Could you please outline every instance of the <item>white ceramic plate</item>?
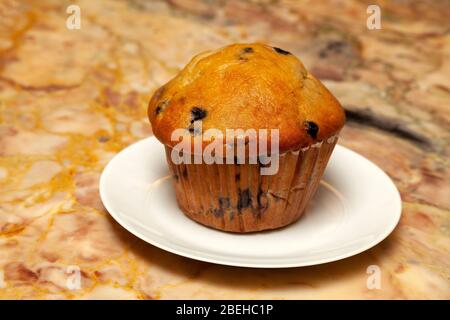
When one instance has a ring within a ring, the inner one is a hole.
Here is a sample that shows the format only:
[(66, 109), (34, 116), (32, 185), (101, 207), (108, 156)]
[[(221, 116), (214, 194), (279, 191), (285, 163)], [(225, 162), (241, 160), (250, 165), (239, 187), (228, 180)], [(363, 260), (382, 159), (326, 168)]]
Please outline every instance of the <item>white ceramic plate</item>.
[(167, 251), (194, 259), (220, 264), (247, 267), (270, 268), (295, 267), (319, 264), (342, 259), (359, 253), (373, 247), (389, 235), (398, 223), (401, 213), (401, 201), (398, 191), (389, 177), (379, 168), (368, 160), (354, 152), (341, 146), (337, 145), (333, 153), (318, 191), (302, 218), (295, 223), (284, 228), (272, 231), (248, 234), (235, 234), (218, 231), (205, 227), (187, 218), (177, 206), (170, 176), (166, 164), (163, 146), (153, 137), (138, 142), (123, 150), (112, 159), (103, 171), (100, 181), (100, 195), (106, 208), (115, 220), (131, 233), (149, 243)]

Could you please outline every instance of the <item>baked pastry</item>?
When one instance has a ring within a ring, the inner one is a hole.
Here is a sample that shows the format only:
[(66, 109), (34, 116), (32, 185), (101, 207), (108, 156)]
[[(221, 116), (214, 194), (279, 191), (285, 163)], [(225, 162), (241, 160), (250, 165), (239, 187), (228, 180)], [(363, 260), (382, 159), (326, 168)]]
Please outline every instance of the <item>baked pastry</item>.
[[(323, 84), (307, 71), (300, 60), (285, 50), (259, 43), (247, 44), (233, 44), (217, 50), (196, 55), (179, 74), (155, 92), (148, 105), (148, 116), (157, 139), (164, 144), (179, 207), (190, 218), (204, 225), (221, 230), (242, 233), (278, 228), (289, 224), (299, 219), (317, 188), (345, 119), (344, 111), (339, 103)], [(229, 140), (204, 135), (210, 128), (225, 134), (231, 129), (256, 130), (254, 135), (242, 135), (242, 131)], [(211, 154), (216, 158), (225, 160), (209, 164), (204, 161), (193, 163), (196, 156), (202, 157), (213, 141), (221, 147)], [(249, 146), (267, 136), (267, 157), (263, 158), (261, 149), (256, 151)], [(262, 159), (279, 160), (272, 174), (262, 174), (262, 169), (270, 166)], [(237, 157), (237, 146), (245, 146), (246, 155)], [(180, 152), (181, 140), (191, 144)], [(228, 150), (233, 156), (233, 163), (229, 164)]]

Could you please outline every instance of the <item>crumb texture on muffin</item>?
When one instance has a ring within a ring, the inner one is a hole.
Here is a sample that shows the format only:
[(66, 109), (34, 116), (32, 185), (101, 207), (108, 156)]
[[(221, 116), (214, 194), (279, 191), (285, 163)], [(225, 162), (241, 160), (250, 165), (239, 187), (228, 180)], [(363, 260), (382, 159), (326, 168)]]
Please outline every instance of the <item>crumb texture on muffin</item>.
[(307, 71), (300, 60), (288, 51), (263, 44), (233, 44), (215, 51), (209, 51), (195, 56), (178, 75), (155, 92), (148, 106), (148, 114), (155, 136), (165, 145), (173, 147), (178, 141), (171, 141), (171, 134), (175, 129), (186, 128), (186, 135), (195, 136), (193, 124), (201, 119), (203, 131), (213, 128), (218, 129), (225, 133), (225, 129), (279, 129), (279, 147), (281, 152), (302, 148), (323, 140), (337, 133), (343, 126), (345, 119), (344, 111), (339, 103), (323, 84)]

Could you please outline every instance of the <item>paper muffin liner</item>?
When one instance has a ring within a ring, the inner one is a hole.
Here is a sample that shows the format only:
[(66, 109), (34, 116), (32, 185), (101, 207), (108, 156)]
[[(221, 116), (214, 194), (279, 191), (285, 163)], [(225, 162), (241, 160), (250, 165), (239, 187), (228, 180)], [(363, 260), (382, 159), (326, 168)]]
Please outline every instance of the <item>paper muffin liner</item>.
[(178, 205), (187, 216), (197, 222), (213, 228), (231, 232), (244, 233), (279, 228), (292, 223), (299, 219), (304, 212), (307, 205), (316, 192), (329, 159), (337, 141), (337, 135), (302, 150), (285, 152), (279, 156), (279, 171), (273, 175), (260, 175), (260, 164), (175, 164), (171, 158), (171, 147), (165, 147), (167, 161), (172, 175)]

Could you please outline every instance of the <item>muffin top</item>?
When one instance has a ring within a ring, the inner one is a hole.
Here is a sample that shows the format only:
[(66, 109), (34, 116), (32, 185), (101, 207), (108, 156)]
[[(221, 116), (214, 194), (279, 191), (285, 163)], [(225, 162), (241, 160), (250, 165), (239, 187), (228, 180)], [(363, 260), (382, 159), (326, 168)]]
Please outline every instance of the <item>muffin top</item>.
[[(301, 61), (290, 53), (282, 49), (258, 43), (251, 44), (233, 44), (217, 50), (204, 52), (196, 56), (171, 80), (156, 91), (150, 101), (148, 108), (148, 115), (155, 136), (164, 144), (170, 147), (175, 146), (179, 141), (172, 141), (171, 136), (174, 129), (185, 129), (185, 135), (195, 140), (202, 136), (194, 130), (195, 121), (202, 121), (202, 132), (212, 128), (220, 130), (224, 135), (227, 129), (279, 129), (279, 152), (300, 149), (333, 136), (343, 127), (345, 119), (343, 108), (323, 84), (307, 71)], [(203, 138), (203, 147), (207, 140)]]

